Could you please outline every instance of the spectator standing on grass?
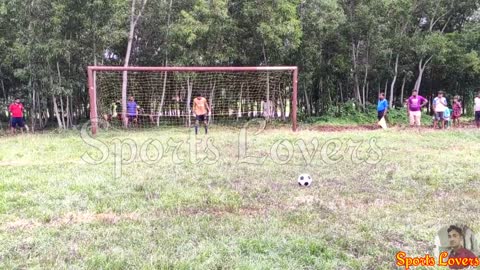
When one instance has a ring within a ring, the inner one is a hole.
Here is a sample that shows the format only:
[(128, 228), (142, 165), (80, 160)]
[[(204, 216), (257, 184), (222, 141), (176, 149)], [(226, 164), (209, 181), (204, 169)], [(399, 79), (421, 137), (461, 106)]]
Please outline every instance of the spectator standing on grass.
[(475, 111), (475, 120), (477, 128), (480, 128), (480, 90), (477, 94), (477, 96), (474, 101), (475, 103), (474, 109)]
[(444, 116), (443, 120), (446, 128), (449, 128), (451, 123), (451, 117), (453, 109), (452, 111), (451, 109), (447, 107), (445, 111), (444, 112)]
[(460, 118), (462, 114), (462, 107), (459, 96), (455, 96), (453, 102), (453, 112), (452, 116), (453, 124), (454, 127), (459, 127), (460, 125)]
[(377, 105), (377, 114), (379, 122), (382, 118), (386, 118), (384, 119), (387, 120), (387, 114), (389, 105), (387, 99), (385, 99), (385, 94), (380, 92)]
[(412, 91), (412, 95), (407, 101), (407, 107), (409, 118), (410, 125), (411, 127), (415, 126), (420, 127), (421, 125), (421, 121), (422, 109), (427, 103), (428, 105), (428, 100), (423, 97), (418, 95), (418, 90), (414, 90)]
[(16, 129), (18, 126), (23, 134), (23, 128), (25, 127), (23, 117), (24, 105), (20, 102), (20, 98), (16, 98), (14, 102), (9, 106), (9, 110), (11, 118), (11, 122), (10, 123), (12, 134), (15, 134)]
[(434, 128), (435, 130), (438, 126), (438, 122), (441, 122), (442, 126), (441, 126), (443, 130), (445, 127), (444, 115), (446, 108), (447, 110), (447, 100), (444, 96), (444, 92), (443, 91), (439, 91), (437, 96), (433, 101), (433, 109), (435, 113), (434, 124)]

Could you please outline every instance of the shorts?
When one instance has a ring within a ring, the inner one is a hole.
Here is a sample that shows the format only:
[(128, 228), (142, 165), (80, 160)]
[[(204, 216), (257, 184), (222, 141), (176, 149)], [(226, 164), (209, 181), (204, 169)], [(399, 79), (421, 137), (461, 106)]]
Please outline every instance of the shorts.
[(476, 111), (475, 114), (475, 120), (476, 122), (480, 122), (480, 111)]
[(378, 120), (381, 120), (384, 116), (385, 111), (379, 111), (378, 114)]
[(11, 122), (11, 126), (12, 128), (16, 128), (17, 126), (21, 128), (25, 127), (24, 126), (24, 124), (23, 117), (12, 117)]
[(435, 115), (435, 120), (438, 121), (444, 120), (444, 112), (436, 112)]
[(409, 121), (411, 126), (416, 125), (416, 126), (420, 126), (421, 124), (421, 120), (422, 112), (420, 111), (410, 111), (409, 114)]
[(132, 121), (137, 119), (137, 115), (128, 115), (129, 122), (130, 121)]
[(196, 121), (203, 122), (207, 121), (207, 115), (203, 114), (205, 115), (196, 115)]

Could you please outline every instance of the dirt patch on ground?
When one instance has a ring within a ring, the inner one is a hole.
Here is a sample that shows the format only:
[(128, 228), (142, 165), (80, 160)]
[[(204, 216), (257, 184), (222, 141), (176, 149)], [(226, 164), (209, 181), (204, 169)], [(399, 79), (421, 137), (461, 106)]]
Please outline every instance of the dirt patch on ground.
[(363, 125), (345, 126), (325, 125), (320, 125), (318, 126), (314, 126), (307, 129), (312, 131), (331, 132), (352, 131), (366, 131), (379, 130), (382, 128), (375, 125)]
[(26, 219), (22, 219), (18, 220), (11, 222), (8, 223), (3, 226), (5, 230), (11, 231), (24, 230), (30, 230), (35, 228), (41, 225), (41, 223), (34, 220)]
[(44, 227), (53, 227), (55, 228), (77, 224), (83, 224), (94, 223), (98, 222), (108, 224), (115, 224), (122, 221), (136, 221), (140, 220), (140, 215), (133, 213), (124, 214), (106, 213), (93, 214), (91, 213), (68, 213), (62, 216), (53, 218), (47, 222), (42, 222), (32, 219), (21, 219), (11, 222), (6, 223), (2, 228), (9, 231), (28, 230), (34, 229), (41, 226)]
[(169, 210), (165, 211), (159, 210), (155, 213), (156, 216), (175, 215), (187, 216), (204, 215), (219, 217), (227, 215), (246, 216), (250, 216), (250, 217), (262, 215), (267, 213), (268, 209), (265, 208), (247, 207), (236, 208), (232, 207), (209, 207), (205, 208), (193, 207), (189, 207), (185, 208), (181, 208), (173, 210)]
[(70, 160), (58, 162), (37, 162), (21, 161), (17, 160), (19, 161), (0, 161), (0, 167), (24, 167), (31, 166), (47, 166), (66, 165), (83, 165), (87, 164), (87, 163), (81, 160), (77, 160), (73, 161)]
[[(324, 125), (312, 126), (304, 129), (311, 131), (330, 132), (337, 132), (360, 131), (369, 131), (382, 130), (381, 127), (374, 124), (368, 125), (349, 125), (351, 126), (343, 125), (339, 126), (333, 125)], [(431, 126), (423, 126), (419, 128), (411, 128), (407, 125), (397, 125), (393, 126), (389, 126), (389, 129), (400, 131), (410, 131), (427, 132), (442, 131), (439, 129), (435, 129)], [(465, 130), (476, 129), (475, 125), (467, 124), (462, 124), (458, 127), (451, 127), (445, 130), (451, 131), (460, 130)]]
[(70, 213), (56, 219), (53, 219), (48, 223), (55, 227), (63, 226), (71, 224), (90, 223), (100, 222), (108, 224), (114, 224), (126, 220), (131, 220), (136, 221), (140, 218), (138, 214), (130, 213), (126, 214), (104, 213), (95, 214), (87, 213)]

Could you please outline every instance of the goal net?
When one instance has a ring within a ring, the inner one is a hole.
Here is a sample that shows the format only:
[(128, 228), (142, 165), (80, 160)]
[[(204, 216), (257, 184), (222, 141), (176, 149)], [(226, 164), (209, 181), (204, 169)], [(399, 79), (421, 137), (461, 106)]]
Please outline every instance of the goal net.
[(209, 125), (240, 125), (251, 119), (260, 118), (272, 121), (281, 121), (291, 123), (294, 130), (296, 129), (297, 78), (298, 72), (296, 67), (141, 67), (121, 67), (96, 66), (88, 68), (88, 72), (90, 103), (90, 114), (92, 125), (92, 132), (96, 133), (99, 125), (115, 125), (127, 128), (151, 128), (168, 125), (183, 126), (189, 127), (195, 124), (194, 98), (204, 97), (210, 108), (205, 118)]

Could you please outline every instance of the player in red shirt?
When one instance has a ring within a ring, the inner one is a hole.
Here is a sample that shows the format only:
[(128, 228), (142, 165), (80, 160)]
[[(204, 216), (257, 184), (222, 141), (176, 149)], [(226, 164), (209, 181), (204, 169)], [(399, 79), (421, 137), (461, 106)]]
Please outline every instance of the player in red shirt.
[[(475, 259), (476, 257), (474, 253), (467, 249), (463, 247), (462, 243), (463, 241), (463, 231), (460, 227), (453, 225), (449, 227), (447, 231), (450, 244), (450, 246), (452, 249), (449, 254), (449, 259), (454, 258), (464, 259), (465, 258), (471, 259)], [(454, 264), (456, 265), (450, 265), (450, 269), (460, 269), (467, 268), (466, 266), (460, 265)]]
[(18, 126), (23, 134), (24, 123), (23, 119), (23, 115), (24, 107), (19, 98), (16, 98), (14, 102), (9, 106), (9, 110), (11, 117), (11, 130), (14, 135), (15, 133), (16, 127)]

